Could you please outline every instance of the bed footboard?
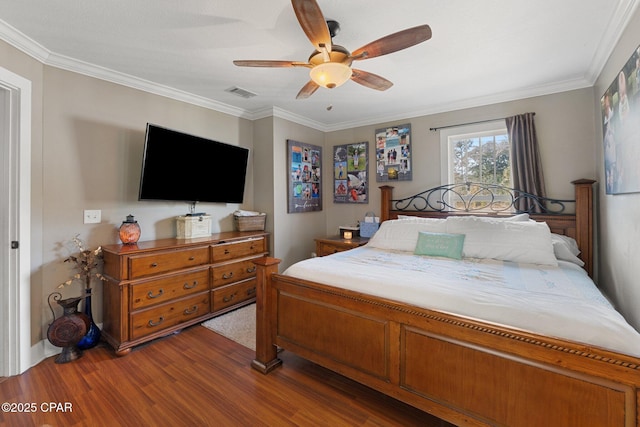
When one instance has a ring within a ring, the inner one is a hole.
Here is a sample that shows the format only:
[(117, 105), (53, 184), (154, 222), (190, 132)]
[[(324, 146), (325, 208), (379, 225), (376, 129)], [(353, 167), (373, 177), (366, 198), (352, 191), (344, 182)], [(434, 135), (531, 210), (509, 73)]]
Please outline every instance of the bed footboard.
[(277, 274), (278, 259), (267, 258), (258, 260), (257, 307), (257, 349), (253, 367), (266, 374), (282, 363), (277, 357), (278, 346), (457, 425), (508, 425), (529, 426), (552, 425), (575, 426), (640, 426), (638, 414), (640, 375), (640, 360), (636, 358), (425, 309)]

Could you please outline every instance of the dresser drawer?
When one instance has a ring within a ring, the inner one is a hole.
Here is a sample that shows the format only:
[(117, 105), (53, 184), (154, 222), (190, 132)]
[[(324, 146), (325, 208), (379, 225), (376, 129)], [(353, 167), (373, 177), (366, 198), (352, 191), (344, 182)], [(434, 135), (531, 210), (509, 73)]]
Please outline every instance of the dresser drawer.
[(254, 278), (242, 282), (218, 288), (212, 291), (213, 296), (212, 299), (212, 311), (215, 312), (225, 308), (239, 303), (255, 297), (256, 295), (256, 279)]
[(316, 245), (316, 252), (317, 256), (324, 256), (356, 248), (365, 245), (370, 239), (358, 236), (351, 239), (345, 239), (338, 236), (336, 237), (332, 237), (315, 239)]
[(129, 266), (129, 279), (133, 279), (190, 267), (208, 264), (209, 258), (208, 247), (198, 247), (200, 248), (180, 249), (165, 252), (131, 256), (128, 260)]
[(206, 268), (201, 270), (189, 273), (169, 276), (157, 279), (131, 285), (131, 296), (130, 298), (132, 311), (147, 307), (152, 305), (164, 303), (169, 300), (179, 298), (209, 289), (209, 269)]
[(222, 243), (212, 246), (212, 262), (215, 263), (232, 259), (259, 254), (266, 252), (266, 239), (261, 237), (238, 242), (234, 242)]
[(131, 339), (134, 340), (179, 324), (209, 313), (210, 303), (208, 291), (197, 295), (171, 302), (146, 310), (131, 314)]
[(343, 248), (332, 244), (328, 244), (321, 242), (317, 242), (316, 245), (316, 254), (320, 257), (333, 254), (336, 253), (349, 249), (350, 248)]
[(252, 259), (234, 263), (230, 263), (213, 267), (212, 270), (212, 287), (219, 287), (234, 282), (253, 277), (256, 275), (256, 267), (253, 261), (254, 258)]

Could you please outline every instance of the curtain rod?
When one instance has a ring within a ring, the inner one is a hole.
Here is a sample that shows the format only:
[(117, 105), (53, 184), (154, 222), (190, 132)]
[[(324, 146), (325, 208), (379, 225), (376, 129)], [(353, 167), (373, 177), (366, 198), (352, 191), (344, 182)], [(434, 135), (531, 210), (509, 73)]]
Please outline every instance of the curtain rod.
[[(432, 131), (436, 131), (442, 129), (468, 125), (484, 123), (506, 119), (506, 117), (501, 117), (503, 118), (497, 118), (478, 121), (459, 124), (442, 126), (438, 127), (433, 127), (429, 129)], [(535, 115), (535, 112), (531, 114)]]

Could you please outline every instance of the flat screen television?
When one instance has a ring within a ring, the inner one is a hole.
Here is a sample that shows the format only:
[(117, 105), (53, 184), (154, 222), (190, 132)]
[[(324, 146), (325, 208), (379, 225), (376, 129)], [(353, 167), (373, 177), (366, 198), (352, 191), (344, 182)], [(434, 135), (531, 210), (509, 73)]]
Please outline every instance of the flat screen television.
[(146, 129), (139, 194), (139, 200), (185, 201), (191, 204), (193, 210), (196, 202), (233, 203), (242, 203), (244, 195), (249, 149), (216, 141), (165, 128), (148, 123)]

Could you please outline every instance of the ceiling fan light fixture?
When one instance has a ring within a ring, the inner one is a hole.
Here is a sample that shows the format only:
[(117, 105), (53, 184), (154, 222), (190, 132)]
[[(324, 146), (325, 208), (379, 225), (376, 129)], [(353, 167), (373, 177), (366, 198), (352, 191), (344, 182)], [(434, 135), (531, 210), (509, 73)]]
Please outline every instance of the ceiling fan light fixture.
[(324, 62), (313, 67), (310, 71), (310, 76), (313, 81), (320, 86), (331, 89), (340, 86), (352, 77), (352, 69), (348, 66), (342, 63), (332, 62)]
[(361, 70), (352, 70), (351, 65), (355, 61), (378, 57), (411, 47), (430, 39), (432, 35), (430, 27), (425, 24), (399, 31), (385, 36), (367, 44), (352, 52), (341, 46), (333, 43), (333, 38), (341, 28), (336, 20), (326, 20), (316, 0), (292, 0), (292, 4), (298, 23), (314, 48), (306, 63), (297, 61), (279, 60), (236, 60), (232, 62), (237, 66), (250, 67), (304, 67), (310, 69), (310, 78), (297, 94), (295, 99), (304, 99), (310, 97), (320, 86), (331, 89), (340, 86), (350, 79), (356, 83), (375, 90), (383, 91), (388, 89), (394, 84), (383, 77)]

